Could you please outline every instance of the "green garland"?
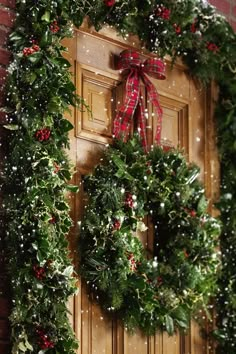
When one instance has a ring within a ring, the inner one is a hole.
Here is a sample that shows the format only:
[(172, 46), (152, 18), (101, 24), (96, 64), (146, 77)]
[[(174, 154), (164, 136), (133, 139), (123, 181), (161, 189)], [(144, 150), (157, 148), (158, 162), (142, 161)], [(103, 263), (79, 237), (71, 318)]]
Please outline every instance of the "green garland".
[(78, 346), (68, 320), (67, 302), (70, 295), (74, 294), (77, 289), (69, 254), (66, 237), (72, 224), (69, 214), (70, 209), (66, 195), (69, 191), (74, 191), (78, 188), (69, 184), (73, 170), (63, 149), (70, 147), (67, 132), (74, 127), (63, 116), (69, 105), (77, 103), (78, 99), (75, 95), (75, 89), (68, 71), (70, 64), (61, 54), (64, 49), (61, 44), (61, 39), (71, 34), (71, 27), (68, 21), (70, 14), (65, 11), (63, 2), (33, 1), (17, 1), (18, 14), (14, 31), (10, 37), (10, 46), (13, 51), (14, 59), (9, 68), (8, 95), (9, 124), (4, 125), (9, 130), (8, 141), (8, 158), (5, 167), (5, 178), (4, 185), (8, 224), (6, 240), (9, 263), (8, 267), (12, 286), (12, 312), (10, 318), (12, 330), (12, 353), (57, 353), (72, 354)]
[(161, 56), (169, 54), (174, 58), (180, 55), (189, 66), (191, 72), (205, 83), (213, 78), (219, 83), (220, 95), (217, 114), (219, 145), (222, 167), (222, 189), (220, 207), (223, 227), (221, 248), (223, 265), (219, 280), (218, 311), (218, 329), (217, 336), (221, 343), (221, 353), (235, 354), (236, 316), (235, 294), (236, 290), (235, 273), (236, 254), (235, 221), (236, 198), (235, 191), (236, 172), (234, 159), (235, 153), (235, 96), (236, 38), (228, 22), (203, 0), (105, 0), (62, 0), (58, 1), (46, 0), (16, 0), (16, 9), (18, 14), (10, 45), (14, 58), (9, 68), (9, 81), (7, 102), (10, 122), (6, 126), (9, 132), (8, 156), (3, 181), (8, 222), (7, 241), (10, 262), (9, 273), (12, 280), (13, 307), (11, 316), (13, 353), (47, 352), (52, 353), (73, 353), (76, 344), (67, 319), (66, 310), (66, 301), (75, 288), (70, 266), (65, 238), (71, 224), (68, 214), (69, 207), (66, 201), (65, 188), (71, 176), (71, 170), (63, 149), (68, 146), (67, 132), (72, 126), (62, 116), (68, 105), (76, 104), (75, 88), (69, 74), (69, 63), (61, 56), (64, 49), (61, 44), (61, 39), (71, 35), (71, 21), (78, 27), (82, 22), (87, 15), (98, 30), (106, 23), (112, 26), (123, 35), (130, 33), (137, 34), (145, 47)]
[[(148, 335), (154, 334), (158, 329), (166, 330), (171, 336), (176, 328), (183, 329), (188, 328), (191, 315), (199, 306), (207, 308), (208, 298), (216, 292), (216, 276), (219, 264), (219, 258), (215, 252), (220, 231), (219, 225), (215, 219), (206, 214), (207, 204), (204, 195), (204, 190), (196, 179), (200, 171), (195, 165), (188, 166), (184, 157), (180, 152), (173, 150), (166, 152), (161, 147), (154, 147), (148, 154), (144, 153), (138, 140), (131, 140), (108, 149), (101, 165), (97, 166), (94, 172), (85, 179), (84, 184), (89, 199), (81, 229), (80, 245), (81, 273), (105, 310), (116, 314), (130, 331), (138, 328)], [(147, 215), (151, 217), (155, 232), (154, 243), (154, 257), (153, 259), (150, 244), (148, 253), (137, 236), (147, 229), (142, 219)]]

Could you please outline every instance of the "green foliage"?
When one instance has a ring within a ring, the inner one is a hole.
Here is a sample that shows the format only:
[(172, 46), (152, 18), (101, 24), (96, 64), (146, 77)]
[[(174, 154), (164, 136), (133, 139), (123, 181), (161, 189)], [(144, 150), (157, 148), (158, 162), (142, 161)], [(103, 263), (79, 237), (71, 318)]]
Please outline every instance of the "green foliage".
[(50, 1), (17, 1), (18, 14), (14, 31), (11, 35), (9, 45), (13, 53), (13, 61), (9, 67), (8, 93), (7, 100), (8, 104), (9, 120), (5, 127), (8, 131), (8, 154), (2, 181), (2, 187), (4, 191), (7, 222), (6, 241), (9, 262), (8, 266), (12, 287), (12, 312), (10, 317), (12, 332), (12, 353), (18, 354), (27, 353), (55, 353), (73, 354), (78, 345), (69, 323), (67, 305), (68, 298), (77, 291), (76, 280), (69, 256), (68, 245), (66, 237), (72, 224), (69, 214), (68, 191), (75, 192), (78, 187), (68, 184), (73, 172), (64, 149), (69, 147), (68, 131), (73, 128), (72, 124), (64, 118), (64, 111), (68, 109), (68, 105), (76, 105), (83, 101), (76, 96), (69, 70), (70, 64), (62, 55), (64, 50), (61, 40), (71, 34), (70, 13), (64, 7), (67, 1), (54, 2)]
[[(79, 27), (86, 15), (97, 30), (105, 24), (112, 25), (122, 36), (130, 33), (138, 35), (146, 49), (151, 50), (162, 57), (169, 53), (174, 61), (179, 55), (188, 65), (191, 73), (205, 82), (215, 78), (220, 85), (220, 97), (217, 111), (218, 143), (222, 166), (222, 183), (220, 207), (223, 224), (221, 243), (223, 266), (219, 280), (218, 309), (219, 313), (217, 337), (222, 344), (220, 353), (234, 354), (235, 322), (235, 233), (236, 229), (235, 214), (236, 207), (235, 186), (236, 175), (235, 160), (235, 99), (236, 37), (226, 20), (216, 12), (212, 6), (201, 0), (144, 0), (117, 0), (111, 8), (102, 0), (70, 0), (50, 1), (16, 0), (17, 14), (15, 29), (10, 38), (10, 48), (13, 53), (13, 62), (9, 67), (7, 100), (9, 120), (5, 127), (9, 132), (8, 158), (2, 183), (5, 194), (5, 203), (9, 225), (7, 233), (11, 261), (9, 267), (13, 282), (13, 292), (12, 340), (14, 353), (28, 353), (38, 351), (38, 341), (35, 335), (34, 326), (38, 326), (44, 309), (37, 315), (37, 298), (43, 296), (47, 310), (43, 320), (46, 329), (51, 333), (57, 346), (45, 350), (51, 353), (72, 353), (75, 346), (73, 337), (68, 326), (64, 308), (49, 303), (54, 297), (53, 287), (58, 295), (63, 290), (52, 282), (52, 288), (48, 287), (46, 279), (37, 281), (36, 289), (30, 294), (36, 277), (30, 272), (35, 263), (44, 268), (48, 259), (52, 260), (49, 279), (56, 279), (53, 274), (61, 274), (68, 266), (65, 236), (71, 224), (68, 214), (69, 208), (66, 202), (65, 190), (76, 191), (73, 186), (66, 186), (72, 172), (63, 149), (69, 147), (67, 133), (71, 126), (63, 116), (69, 105), (82, 104), (82, 99), (76, 95), (69, 71), (70, 63), (61, 55), (65, 49), (60, 40), (72, 34), (72, 23)], [(133, 162), (131, 145), (122, 148), (127, 161), (132, 161), (132, 170), (125, 170), (120, 159), (112, 161), (116, 167), (116, 178), (123, 180), (125, 184), (136, 186), (135, 193), (142, 187), (142, 173), (139, 169), (139, 163)], [(105, 189), (96, 197), (109, 206), (106, 217), (113, 217), (110, 211), (116, 211), (116, 218), (122, 218), (122, 194), (109, 181), (101, 168), (101, 184)], [(160, 196), (153, 196), (152, 204), (159, 203), (162, 197), (165, 201), (164, 208), (158, 208), (158, 215), (165, 216), (173, 202), (165, 184), (156, 181), (151, 188), (160, 188)], [(199, 215), (204, 211), (205, 203), (199, 188), (191, 202), (192, 187), (179, 189), (190, 206), (195, 199), (194, 208)], [(143, 206), (147, 203), (145, 190), (139, 196), (137, 211), (142, 219), (147, 212)], [(101, 282), (103, 289), (107, 287), (109, 274), (101, 252), (99, 261), (103, 267)], [(131, 308), (135, 316), (125, 319), (129, 327), (135, 327), (140, 321), (138, 306)], [(122, 233), (138, 224), (131, 212), (126, 210), (130, 218), (122, 223)], [(61, 297), (65, 301), (74, 288), (73, 279), (69, 277), (65, 283), (65, 293)], [(110, 294), (115, 307), (122, 306), (122, 298), (117, 290), (112, 288)], [(163, 324), (172, 332), (171, 318), (164, 314), (156, 325)], [(175, 324), (185, 329), (186, 319), (174, 312)], [(50, 132), (49, 140), (37, 141), (34, 136), (40, 130), (44, 130), (39, 134)], [(100, 223), (97, 212), (90, 215), (91, 229)], [(171, 216), (176, 224), (187, 217), (172, 212)], [(161, 178), (168, 184), (173, 180), (163, 169)], [(126, 278), (116, 275), (119, 280), (119, 288), (126, 287)], [(197, 284), (199, 275), (197, 271), (188, 283)], [(134, 247), (139, 257), (144, 257), (137, 241)], [(28, 288), (18, 280), (24, 275), (27, 279)], [(147, 310), (154, 306), (148, 299), (151, 292), (147, 292)], [(121, 256), (120, 269), (128, 268), (126, 259), (123, 265)], [(192, 169), (189, 184), (195, 177), (196, 169)], [(194, 248), (203, 255), (204, 251), (195, 243)], [(139, 292), (144, 288), (144, 281), (139, 281)], [(180, 178), (183, 171), (176, 169), (176, 177)], [(204, 224), (211, 234), (211, 222)], [(187, 266), (180, 269), (187, 275), (189, 270)], [(203, 242), (206, 233), (202, 233), (199, 242)], [(129, 291), (125, 296), (132, 302)], [(118, 250), (122, 256), (123, 243)], [(164, 6), (168, 11), (161, 15)], [(58, 260), (63, 266), (58, 270)], [(24, 307), (22, 299), (26, 302), (29, 306)], [(166, 292), (166, 300), (172, 294)], [(36, 318), (31, 316), (35, 310)], [(187, 311), (184, 305), (181, 310)]]
[[(105, 24), (112, 25), (120, 34), (124, 36), (131, 33), (137, 35), (143, 43), (144, 47), (162, 57), (168, 54), (175, 60), (179, 55), (189, 65), (190, 71), (204, 82), (207, 82), (213, 78), (218, 80), (224, 78), (224, 72), (223, 68), (233, 63), (232, 69), (235, 67), (235, 53), (236, 47), (235, 34), (225, 18), (217, 13), (214, 7), (201, 0), (184, 0), (180, 1), (166, 0), (148, 0), (140, 2), (140, 0), (128, 0), (116, 1), (113, 7), (106, 6), (104, 2), (95, 0), (88, 2), (84, 0), (78, 0), (72, 6), (82, 9), (82, 13), (88, 15), (92, 25), (98, 30)], [(163, 8), (169, 11), (162, 13)], [(209, 47), (209, 43), (216, 45)]]
[(217, 322), (218, 328), (215, 332), (216, 337), (222, 345), (219, 348), (219, 353), (224, 353), (235, 354), (236, 318), (236, 305), (235, 300), (236, 296), (236, 279), (235, 275), (236, 259), (236, 174), (235, 157), (236, 147), (235, 143), (236, 139), (236, 113), (235, 76), (233, 77), (229, 71), (220, 85), (220, 95), (216, 114), (217, 118), (219, 152), (220, 154), (222, 170), (221, 183), (221, 196), (219, 206), (221, 213), (222, 224), (223, 226), (221, 240), (222, 264), (222, 270), (220, 274), (218, 282), (219, 286), (219, 292), (217, 298), (217, 303), (218, 315)]
[[(165, 153), (160, 147), (155, 147), (146, 155), (140, 148), (140, 142), (135, 138), (126, 143), (116, 142), (115, 146), (107, 149), (103, 163), (96, 167), (94, 173), (85, 177), (84, 184), (89, 200), (81, 227), (79, 250), (80, 258), (80, 272), (106, 311), (115, 313), (123, 320), (126, 327), (131, 331), (138, 327), (147, 334), (154, 334), (158, 329), (165, 330), (171, 335), (178, 328), (184, 330), (188, 327), (191, 314), (200, 306), (207, 306), (207, 301), (216, 291), (216, 278), (220, 262), (215, 250), (218, 245), (220, 229), (219, 223), (206, 213), (207, 205), (203, 188), (197, 180), (198, 168), (192, 165), (188, 165), (181, 152), (174, 150)], [(144, 248), (138, 236), (146, 227), (142, 218), (150, 214), (155, 233), (154, 248), (154, 257), (148, 258), (148, 250)]]

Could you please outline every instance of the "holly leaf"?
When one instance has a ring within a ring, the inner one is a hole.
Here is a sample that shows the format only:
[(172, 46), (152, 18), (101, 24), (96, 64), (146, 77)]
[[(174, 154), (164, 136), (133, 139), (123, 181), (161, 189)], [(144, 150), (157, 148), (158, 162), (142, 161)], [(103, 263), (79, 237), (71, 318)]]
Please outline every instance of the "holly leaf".
[(59, 171), (60, 175), (62, 175), (66, 180), (70, 180), (71, 178), (71, 173), (66, 169), (62, 169)]
[(30, 82), (28, 83), (33, 84), (34, 82), (37, 78), (37, 76), (35, 72), (31, 72), (26, 78), (27, 82)]
[(67, 132), (73, 129), (74, 127), (72, 123), (66, 119), (61, 119), (59, 125), (60, 123), (60, 128), (61, 128), (63, 132)]
[(10, 130), (15, 131), (13, 130), (18, 130), (19, 128), (19, 126), (15, 124), (6, 124), (8, 125), (3, 125), (4, 128)]
[(18, 346), (19, 350), (23, 351), (21, 352), (26, 352), (27, 350), (27, 349), (23, 342), (20, 342)]
[[(59, 64), (59, 65), (64, 67), (67, 68), (71, 67), (71, 65), (69, 61), (63, 57), (60, 57), (56, 59), (57, 64)], [(71, 82), (69, 82), (70, 86), (73, 87), (74, 90), (74, 84)]]
[(52, 114), (56, 112), (60, 112), (61, 110), (61, 102), (60, 98), (55, 96), (56, 97), (53, 97), (50, 101), (48, 105), (48, 111), (51, 115)]
[(29, 340), (26, 340), (25, 343), (26, 348), (30, 350), (31, 351), (33, 351), (33, 349), (32, 345), (27, 341)]
[(56, 208), (61, 211), (66, 210), (68, 210), (68, 204), (64, 202), (61, 202), (56, 204)]
[(67, 277), (71, 277), (73, 273), (74, 269), (73, 266), (68, 266), (68, 268), (67, 266), (63, 272), (63, 275)]
[(22, 39), (23, 38), (24, 38), (22, 35), (16, 32), (14, 32), (9, 35), (9, 39), (12, 41), (18, 41)]
[(42, 57), (42, 52), (38, 51), (40, 52), (36, 52), (32, 54), (29, 56), (28, 55), (28, 59), (31, 63), (35, 64), (40, 61), (40, 60)]
[(169, 335), (173, 335), (174, 333), (174, 325), (173, 318), (167, 314), (165, 316), (165, 324), (167, 332)]
[(205, 197), (205, 195), (202, 195), (202, 196), (199, 201), (197, 206), (197, 210), (198, 214), (200, 214), (204, 213), (207, 208), (207, 205), (208, 203)]
[(49, 11), (45, 11), (44, 15), (41, 17), (41, 20), (46, 22), (49, 23), (50, 21), (50, 12)]
[(79, 191), (79, 187), (78, 186), (69, 184), (70, 185), (66, 185), (66, 189), (71, 192), (76, 193)]
[(122, 170), (126, 170), (127, 168), (126, 163), (116, 155), (112, 155), (112, 159), (114, 163), (118, 168)]
[(47, 46), (48, 45), (50, 45), (52, 41), (52, 37), (50, 32), (48, 31), (50, 30), (46, 30), (42, 36), (42, 37), (39, 44), (41, 48), (43, 48)]
[(124, 178), (133, 181), (134, 179), (127, 171), (127, 166), (125, 162), (121, 160), (118, 156), (114, 155), (113, 154), (112, 159), (114, 163), (118, 168), (118, 170), (115, 175), (119, 178)]
[(183, 307), (177, 307), (172, 313), (173, 317), (177, 318), (176, 319), (177, 324), (178, 323), (180, 327), (184, 328), (188, 328), (189, 324), (189, 319), (187, 314)]
[(39, 263), (43, 261), (44, 260), (44, 256), (40, 250), (38, 250), (36, 254), (36, 257)]

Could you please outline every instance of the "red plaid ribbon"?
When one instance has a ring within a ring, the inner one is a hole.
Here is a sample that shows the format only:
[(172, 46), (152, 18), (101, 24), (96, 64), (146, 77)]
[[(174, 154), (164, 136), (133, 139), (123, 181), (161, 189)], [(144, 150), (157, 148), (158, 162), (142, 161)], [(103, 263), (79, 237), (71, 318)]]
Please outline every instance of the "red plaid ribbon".
[(124, 103), (118, 110), (114, 123), (113, 133), (116, 138), (122, 137), (126, 140), (130, 132), (130, 125), (135, 112), (137, 112), (137, 127), (145, 150), (147, 149), (146, 126), (146, 120), (140, 82), (142, 80), (147, 90), (148, 96), (157, 113), (157, 127), (155, 139), (159, 145), (161, 138), (162, 116), (162, 109), (159, 102), (159, 96), (155, 87), (146, 75), (147, 74), (153, 77), (161, 80), (165, 79), (164, 69), (165, 69), (164, 63), (160, 59), (150, 58), (143, 62), (141, 60), (139, 53), (131, 49), (122, 51), (120, 54), (118, 62), (118, 69), (123, 70), (129, 70), (126, 85), (126, 95)]

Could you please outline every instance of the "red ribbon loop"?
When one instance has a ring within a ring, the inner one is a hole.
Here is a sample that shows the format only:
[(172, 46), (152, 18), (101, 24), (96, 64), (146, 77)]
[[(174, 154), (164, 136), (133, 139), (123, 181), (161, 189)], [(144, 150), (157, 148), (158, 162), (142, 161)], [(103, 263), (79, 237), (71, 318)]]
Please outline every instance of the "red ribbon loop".
[(161, 80), (165, 79), (165, 65), (160, 59), (154, 58), (150, 58), (143, 62), (140, 57), (139, 53), (130, 49), (120, 53), (117, 68), (122, 71), (129, 70), (126, 83), (126, 95), (124, 103), (118, 110), (114, 123), (114, 128), (113, 133), (116, 138), (122, 137), (126, 140), (130, 132), (130, 125), (135, 112), (137, 113), (137, 127), (142, 140), (143, 145), (146, 151), (147, 149), (146, 126), (146, 119), (144, 111), (144, 106), (140, 82), (143, 82), (147, 91), (148, 96), (156, 111), (157, 115), (157, 128), (155, 138), (156, 142), (160, 144), (161, 137), (162, 117), (162, 109), (159, 102), (159, 96), (155, 87), (147, 76), (146, 74), (157, 79)]

